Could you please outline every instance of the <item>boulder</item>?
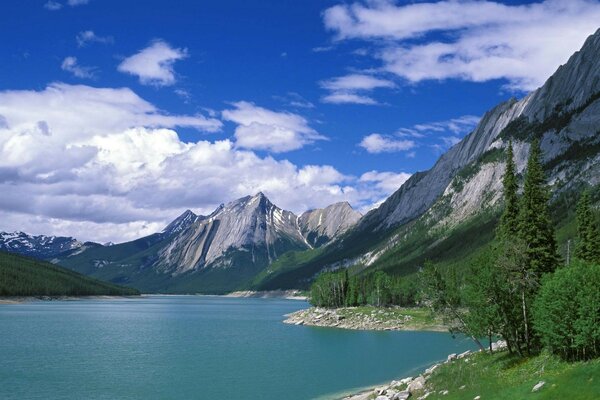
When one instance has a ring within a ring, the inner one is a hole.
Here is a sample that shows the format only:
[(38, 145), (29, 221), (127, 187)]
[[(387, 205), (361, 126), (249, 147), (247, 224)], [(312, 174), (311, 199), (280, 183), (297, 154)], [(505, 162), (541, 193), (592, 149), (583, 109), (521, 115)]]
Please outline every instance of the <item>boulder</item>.
[(425, 374), (428, 375), (432, 374), (439, 366), (439, 364), (436, 364), (432, 366), (425, 371)]
[(423, 376), (419, 376), (412, 381), (411, 382), (408, 386), (407, 390), (411, 393), (423, 389), (425, 384), (425, 379)]
[(408, 378), (401, 379), (399, 382), (400, 385), (406, 384), (410, 384), (412, 382), (413, 378), (414, 377), (406, 377)]
[(382, 395), (381, 396), (377, 396), (375, 400), (390, 400), (390, 398), (386, 396)]
[(533, 387), (532, 392), (536, 392), (540, 390), (545, 384), (545, 382), (544, 381), (540, 381)]
[(448, 355), (447, 359), (447, 363), (448, 362), (454, 361), (457, 357), (457, 354), (455, 353), (451, 353), (453, 354)]
[(392, 398), (392, 400), (407, 400), (410, 396), (410, 392), (408, 391), (403, 391), (396, 393)]
[(507, 348), (507, 344), (506, 341), (502, 340), (500, 340), (493, 343), (492, 344), (492, 351), (494, 351), (503, 350)]

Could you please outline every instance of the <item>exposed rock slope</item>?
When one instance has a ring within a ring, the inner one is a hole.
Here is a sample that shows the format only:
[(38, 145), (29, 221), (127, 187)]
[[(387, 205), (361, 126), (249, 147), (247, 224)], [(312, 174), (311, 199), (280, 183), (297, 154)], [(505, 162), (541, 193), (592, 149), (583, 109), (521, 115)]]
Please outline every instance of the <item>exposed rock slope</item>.
[(161, 232), (137, 240), (108, 247), (90, 246), (66, 254), (58, 262), (63, 265), (84, 273), (121, 283), (126, 283), (150, 291), (191, 292), (219, 292), (243, 289), (242, 284), (250, 280), (283, 254), (293, 250), (304, 250), (323, 245), (336, 238), (356, 223), (361, 216), (346, 203), (335, 204), (322, 210), (314, 210), (299, 217), (274, 205), (262, 192), (252, 196), (247, 196), (220, 206), (208, 216), (199, 216), (188, 210), (172, 222)]
[(520, 100), (509, 99), (485, 113), (475, 130), (444, 154), (429, 171), (416, 173), (379, 207), (365, 215), (351, 231), (341, 239), (330, 244), (327, 250), (293, 269), (273, 274), (256, 288), (265, 290), (301, 285), (323, 269), (358, 266), (364, 269), (374, 265), (382, 258), (386, 269), (400, 264), (400, 259), (411, 257), (417, 262), (422, 262), (428, 251), (442, 252), (434, 249), (452, 235), (453, 228), (490, 210), (497, 210), (502, 194), (501, 177), (504, 171), (504, 151), (509, 139), (513, 141), (518, 172), (523, 174), (531, 140), (540, 138), (546, 171), (555, 197), (584, 185), (596, 185), (600, 183), (600, 29), (589, 37), (580, 51), (576, 52), (544, 85)]
[(357, 223), (362, 216), (359, 212), (355, 211), (348, 202), (339, 202), (322, 209), (316, 209), (307, 211), (301, 215), (298, 222), (303, 235), (311, 246), (316, 247), (327, 243), (333, 239), (340, 236)]

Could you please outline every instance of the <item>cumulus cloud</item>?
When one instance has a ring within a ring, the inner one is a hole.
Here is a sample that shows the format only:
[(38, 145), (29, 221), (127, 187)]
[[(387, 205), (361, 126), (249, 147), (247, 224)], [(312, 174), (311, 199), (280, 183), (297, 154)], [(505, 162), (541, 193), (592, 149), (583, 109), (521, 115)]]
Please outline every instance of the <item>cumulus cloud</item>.
[(408, 140), (398, 139), (391, 136), (378, 134), (377, 132), (364, 137), (359, 145), (369, 152), (374, 154), (388, 152), (396, 152), (409, 150), (415, 147), (416, 143), (412, 140)]
[(76, 36), (76, 40), (79, 47), (84, 47), (92, 43), (110, 44), (114, 42), (113, 36), (100, 36), (96, 35), (94, 31), (87, 30), (79, 32)]
[(321, 100), (326, 103), (339, 104), (355, 104), (372, 105), (377, 104), (376, 100), (364, 94), (379, 88), (392, 88), (396, 85), (391, 81), (364, 74), (351, 74), (344, 76), (329, 79), (320, 82), (320, 86), (324, 89), (328, 90), (329, 94), (323, 96)]
[(411, 82), (430, 80), (457, 79), (480, 82), (496, 79), (505, 79), (509, 88), (516, 90), (531, 90), (539, 86), (573, 53), (581, 47), (586, 37), (597, 31), (600, 18), (600, 2), (587, 0), (547, 0), (542, 2), (522, 5), (509, 5), (491, 1), (443, 1), (398, 5), (393, 2), (384, 0), (337, 5), (325, 10), (323, 19), (326, 28), (333, 32), (337, 40), (358, 39), (372, 43), (371, 55), (382, 61), (383, 69)]
[(142, 84), (160, 86), (168, 86), (176, 83), (176, 77), (173, 66), (175, 62), (189, 57), (186, 49), (174, 48), (164, 41), (160, 40), (156, 40), (149, 46), (143, 49), (137, 53), (125, 59), (118, 67), (119, 71), (137, 76)]
[[(158, 231), (188, 207), (201, 214), (209, 214), (218, 204), (261, 191), (267, 194), (277, 205), (298, 212), (346, 200), (361, 210), (380, 200), (397, 188), (380, 180), (349, 176), (328, 165), (298, 166), (287, 160), (277, 160), (270, 156), (260, 156), (250, 150), (245, 150), (230, 140), (183, 142), (175, 129), (179, 127), (189, 127), (211, 132), (221, 129), (221, 121), (197, 115), (166, 115), (129, 89), (97, 88), (56, 83), (40, 91), (0, 91), (0, 230), (23, 230), (32, 233), (71, 235), (83, 240), (110, 241), (118, 242)], [(254, 117), (249, 116), (255, 111), (264, 123), (300, 126), (308, 130), (306, 122), (290, 114), (272, 112), (247, 103), (238, 103), (230, 116), (241, 123), (253, 124)]]
[(76, 57), (72, 56), (67, 56), (63, 61), (61, 65), (61, 69), (71, 73), (75, 76), (79, 78), (95, 78), (95, 67), (83, 66), (79, 65)]
[(307, 120), (303, 117), (297, 114), (286, 112), (278, 112), (266, 109), (249, 102), (242, 101), (233, 103), (234, 109), (224, 110), (222, 116), (224, 120), (231, 121), (238, 125), (235, 131), (236, 145), (241, 148), (266, 150), (277, 153), (300, 149), (304, 146), (326, 138), (310, 127)]
[(85, 5), (89, 3), (89, 0), (67, 0), (67, 4), (71, 6)]

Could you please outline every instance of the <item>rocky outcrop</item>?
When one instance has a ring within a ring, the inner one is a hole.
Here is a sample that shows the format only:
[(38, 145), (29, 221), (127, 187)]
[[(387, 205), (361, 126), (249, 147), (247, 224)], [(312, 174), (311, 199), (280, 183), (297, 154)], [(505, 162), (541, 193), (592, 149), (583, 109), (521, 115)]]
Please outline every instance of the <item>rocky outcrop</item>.
[(348, 202), (339, 202), (322, 209), (318, 209), (307, 211), (300, 216), (298, 222), (301, 232), (311, 246), (315, 248), (328, 243), (333, 239), (339, 237), (358, 222), (362, 216), (362, 214), (354, 210)]

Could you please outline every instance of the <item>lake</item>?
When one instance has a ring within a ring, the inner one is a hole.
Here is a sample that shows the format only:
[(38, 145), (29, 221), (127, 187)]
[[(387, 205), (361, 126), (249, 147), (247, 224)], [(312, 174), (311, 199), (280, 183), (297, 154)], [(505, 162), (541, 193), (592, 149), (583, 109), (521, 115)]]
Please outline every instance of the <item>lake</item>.
[(454, 339), (448, 334), (428, 332), (371, 332), (287, 325), (282, 323), (283, 315), (309, 306), (305, 302), (279, 299), (251, 299), (204, 296), (147, 296), (137, 299), (120, 299), (36, 302), (0, 306), (0, 399), (222, 399), (294, 399), (335, 398), (347, 392), (416, 373), (451, 353), (474, 348), (466, 338)]

